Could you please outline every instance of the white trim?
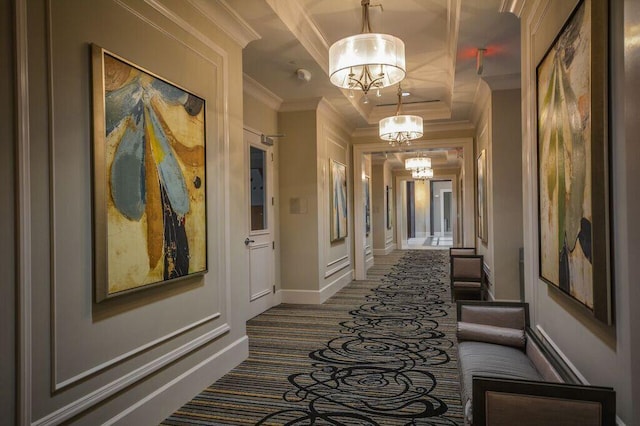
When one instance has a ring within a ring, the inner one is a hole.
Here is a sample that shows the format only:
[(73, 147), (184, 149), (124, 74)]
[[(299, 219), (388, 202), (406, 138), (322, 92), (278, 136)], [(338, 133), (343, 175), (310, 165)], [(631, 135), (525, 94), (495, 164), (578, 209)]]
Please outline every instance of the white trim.
[(54, 390), (57, 391), (96, 373), (113, 365), (130, 358), (141, 352), (161, 344), (166, 341), (185, 333), (197, 327), (220, 317), (221, 313), (215, 313), (185, 326), (172, 332), (139, 346), (129, 351), (115, 357), (94, 367), (88, 369), (66, 380), (54, 384)]
[(589, 381), (585, 378), (577, 368), (564, 353), (545, 331), (541, 325), (536, 325), (536, 328), (547, 342), (551, 345), (558, 355), (567, 365), (577, 377), (581, 380), (582, 384), (590, 385)]
[(280, 107), (279, 112), (287, 112), (300, 111), (317, 110), (319, 104), (322, 98), (318, 97), (312, 98), (307, 98), (288, 101), (283, 102)]
[(208, 332), (163, 355), (96, 390), (87, 394), (40, 419), (31, 424), (35, 426), (46, 425), (57, 425), (88, 409), (98, 403), (130, 386), (140, 380), (155, 372), (226, 333), (230, 330), (230, 326), (225, 323), (215, 329)]
[(328, 263), (327, 263), (326, 267), (329, 267), (335, 264), (344, 260), (348, 259), (348, 255), (345, 255), (335, 260), (331, 261)]
[(252, 302), (264, 296), (268, 295), (272, 293), (272, 291), (271, 289), (267, 289), (255, 294), (250, 297), (250, 302)]
[(266, 0), (267, 3), (280, 19), (328, 76), (329, 64), (329, 54), (328, 56), (329, 45), (325, 37), (302, 4), (303, 2), (287, 0)]
[(322, 97), (318, 103), (318, 112), (325, 114), (332, 123), (336, 125), (348, 135), (352, 135), (353, 129), (344, 118), (344, 114), (341, 114), (326, 98)]
[(27, 36), (28, 31), (27, 0), (15, 0), (15, 11), (16, 91), (17, 144), (16, 148), (17, 218), (17, 259), (18, 333), (17, 410), (17, 420), (19, 424), (31, 424), (32, 396), (32, 321), (32, 311), (31, 307), (32, 291), (31, 215), (30, 190), (31, 186), (30, 175), (30, 140), (28, 43)]
[(345, 268), (350, 266), (352, 264), (351, 263), (348, 259), (347, 261), (342, 263), (338, 264), (333, 268), (326, 270), (324, 276), (325, 279), (335, 274)]
[[(170, 392), (181, 384), (197, 391), (203, 390), (203, 385), (194, 383), (204, 379), (207, 384), (216, 381), (235, 367), (238, 359), (246, 359), (248, 355), (248, 336), (242, 337), (175, 378), (113, 417), (103, 423), (103, 425), (112, 425), (126, 418), (132, 414), (146, 421), (158, 414), (157, 406), (166, 407), (160, 403), (155, 406), (151, 403), (162, 394)], [(172, 391), (176, 395), (192, 394), (193, 392)], [(140, 424), (131, 418), (125, 423), (134, 424)], [(174, 408), (168, 406), (166, 412), (170, 414)], [(160, 422), (166, 413), (160, 413), (161, 417)], [(166, 396), (173, 400), (172, 396)], [(203, 371), (204, 370), (211, 370), (211, 372)]]
[(347, 285), (353, 280), (353, 269), (349, 269), (343, 274), (319, 290), (294, 290), (282, 289), (277, 292), (281, 295), (282, 303), (301, 304), (322, 304), (328, 299)]
[(245, 73), (243, 75), (243, 92), (261, 102), (273, 110), (278, 111), (282, 104), (283, 100), (264, 86)]
[[(252, 41), (261, 39), (260, 34), (251, 27), (225, 0), (218, 0), (214, 2), (206, 0), (187, 0), (191, 5), (226, 34), (243, 48)], [(153, 0), (144, 0), (148, 2)]]

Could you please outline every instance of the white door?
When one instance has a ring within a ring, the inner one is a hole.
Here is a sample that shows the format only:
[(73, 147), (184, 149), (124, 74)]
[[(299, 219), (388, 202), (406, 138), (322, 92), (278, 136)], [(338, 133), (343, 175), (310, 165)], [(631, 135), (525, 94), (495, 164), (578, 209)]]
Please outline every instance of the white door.
[(249, 252), (250, 292), (250, 307), (247, 319), (252, 318), (273, 306), (274, 302), (275, 282), (274, 230), (273, 197), (273, 166), (272, 147), (260, 143), (260, 137), (252, 132), (245, 130), (244, 135), (248, 159), (246, 181), (249, 188), (248, 206), (249, 226), (245, 244)]

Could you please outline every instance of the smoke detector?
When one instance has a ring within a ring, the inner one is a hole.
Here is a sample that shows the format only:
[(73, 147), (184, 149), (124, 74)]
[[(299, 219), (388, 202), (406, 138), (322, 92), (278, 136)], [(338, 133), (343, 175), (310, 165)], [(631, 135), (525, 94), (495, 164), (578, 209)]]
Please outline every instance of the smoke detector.
[(309, 82), (311, 79), (312, 74), (309, 70), (301, 68), (300, 68), (296, 70), (296, 74), (299, 80), (306, 81), (304, 82)]

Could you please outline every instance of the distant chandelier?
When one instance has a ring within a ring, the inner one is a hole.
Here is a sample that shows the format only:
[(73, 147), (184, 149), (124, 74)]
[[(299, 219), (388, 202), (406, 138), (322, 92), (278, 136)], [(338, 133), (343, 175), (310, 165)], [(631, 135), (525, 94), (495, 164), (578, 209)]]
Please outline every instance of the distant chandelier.
[(431, 158), (419, 156), (419, 157), (406, 158), (405, 163), (405, 170), (415, 170), (422, 169), (431, 168)]
[(413, 115), (405, 115), (401, 114), (402, 110), (402, 90), (399, 84), (398, 89), (398, 102), (396, 115), (379, 120), (379, 134), (380, 138), (389, 142), (392, 146), (405, 144), (410, 146), (410, 141), (419, 138), (423, 136), (423, 118)]
[(362, 12), (362, 28), (360, 34), (344, 38), (334, 43), (329, 50), (329, 73), (331, 83), (343, 89), (360, 90), (364, 93), (363, 102), (368, 103), (367, 93), (372, 88), (379, 89), (393, 85), (403, 80), (405, 76), (405, 53), (403, 41), (394, 36), (386, 34), (372, 33), (369, 21), (369, 0), (361, 0)]
[(424, 168), (420, 169), (412, 170), (412, 177), (415, 179), (424, 179), (424, 180), (433, 178), (434, 174), (433, 169), (429, 168)]

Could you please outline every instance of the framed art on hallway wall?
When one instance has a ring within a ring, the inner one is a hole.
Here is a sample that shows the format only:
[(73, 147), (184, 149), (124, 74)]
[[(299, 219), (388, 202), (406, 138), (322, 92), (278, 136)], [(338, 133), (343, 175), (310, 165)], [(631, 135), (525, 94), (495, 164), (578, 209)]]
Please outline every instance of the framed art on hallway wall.
[(486, 150), (482, 149), (477, 159), (477, 237), (486, 245), (488, 242), (488, 225), (487, 202), (487, 165)]
[(343, 240), (347, 235), (348, 218), (347, 213), (347, 192), (346, 169), (346, 165), (332, 159), (330, 159), (330, 211), (331, 221), (330, 241), (333, 242)]
[(370, 210), (371, 206), (370, 201), (370, 177), (365, 175), (364, 182), (364, 200), (365, 222), (365, 232), (366, 236), (369, 236), (371, 229), (371, 214)]
[(152, 286), (170, 282), (207, 271), (207, 245), (205, 151), (205, 100), (102, 48), (92, 44), (94, 127), (93, 163), (94, 183), (94, 262), (95, 300), (99, 301)]
[(539, 271), (541, 279), (577, 303), (597, 319), (607, 324), (612, 324), (609, 195), (607, 108), (607, 1), (581, 0), (573, 11), (537, 67), (536, 71), (538, 148), (539, 254)]

